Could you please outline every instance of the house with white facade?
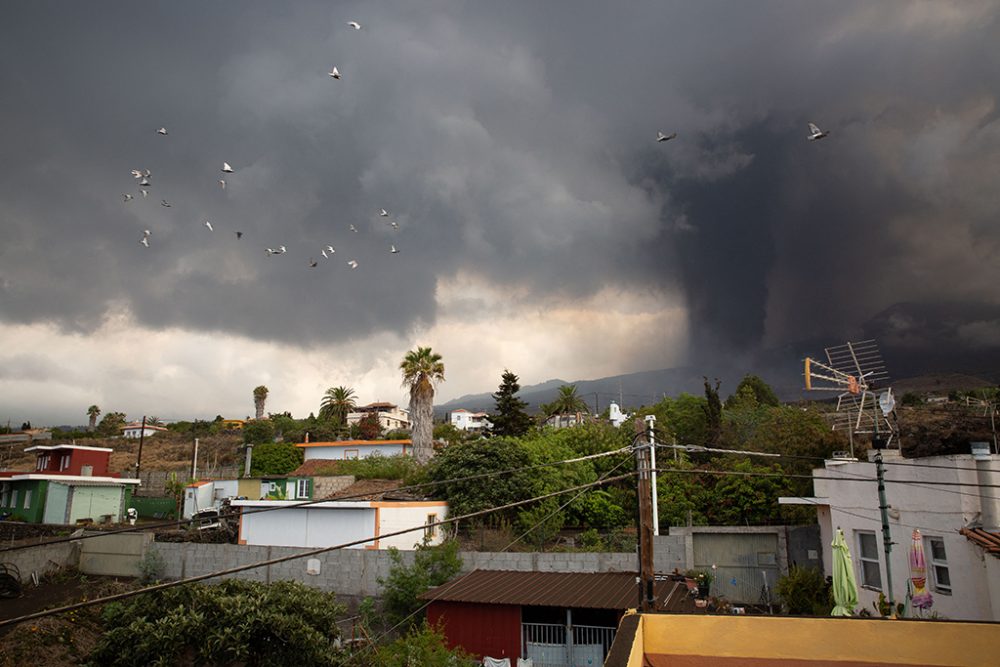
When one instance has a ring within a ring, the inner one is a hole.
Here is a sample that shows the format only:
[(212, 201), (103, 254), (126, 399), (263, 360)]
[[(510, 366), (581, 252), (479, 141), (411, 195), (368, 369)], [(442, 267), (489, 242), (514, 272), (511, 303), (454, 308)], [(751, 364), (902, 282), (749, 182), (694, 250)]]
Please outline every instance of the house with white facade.
[(493, 426), (492, 422), (488, 419), (489, 415), (485, 412), (472, 412), (468, 410), (460, 408), (450, 412), (448, 416), (450, 424), (460, 430), (477, 433), (491, 430)]
[(989, 453), (988, 445), (977, 453), (905, 459), (896, 449), (882, 450), (885, 464), (885, 489), (892, 547), (888, 564), (884, 549), (875, 463), (853, 459), (832, 459), (813, 471), (814, 497), (780, 498), (780, 503), (815, 506), (826, 556), (822, 559), (827, 576), (832, 574), (832, 558), (827, 556), (836, 528), (842, 529), (849, 545), (859, 589), (859, 608), (871, 611), (880, 593), (888, 594), (888, 565), (891, 569), (893, 597), (900, 602), (905, 602), (910, 575), (909, 552), (914, 530), (919, 530), (925, 553), (927, 589), (933, 597), (933, 605), (925, 613), (933, 612), (952, 620), (1000, 621), (1000, 548), (991, 554), (986, 546), (991, 538), (1000, 546), (1000, 456)]
[[(342, 545), (346, 548), (384, 549), (392, 547), (410, 551), (425, 540), (432, 545), (442, 543), (446, 532), (434, 523), (447, 518), (448, 506), (446, 501), (427, 500), (391, 491), (400, 485), (399, 481), (363, 480), (336, 493), (326, 500), (302, 506), (294, 501), (256, 500), (233, 500), (231, 506), (243, 509), (239, 521), (239, 544), (302, 547), (324, 547)], [(266, 508), (272, 511), (254, 512)]]
[(353, 411), (348, 413), (347, 418), (348, 425), (358, 424), (365, 416), (373, 413), (377, 414), (381, 426), (385, 431), (402, 430), (409, 429), (411, 425), (409, 411), (389, 402), (375, 402), (364, 406), (357, 406)]
[(168, 429), (163, 427), (146, 424), (145, 426), (140, 422), (134, 422), (128, 424), (122, 428), (124, 438), (139, 438), (143, 436), (149, 437), (158, 433), (168, 431)]
[(399, 440), (352, 440), (298, 443), (295, 446), (303, 449), (304, 461), (316, 459), (333, 460), (341, 460), (365, 458), (376, 454), (386, 457), (397, 455), (412, 455), (412, 441), (408, 439)]

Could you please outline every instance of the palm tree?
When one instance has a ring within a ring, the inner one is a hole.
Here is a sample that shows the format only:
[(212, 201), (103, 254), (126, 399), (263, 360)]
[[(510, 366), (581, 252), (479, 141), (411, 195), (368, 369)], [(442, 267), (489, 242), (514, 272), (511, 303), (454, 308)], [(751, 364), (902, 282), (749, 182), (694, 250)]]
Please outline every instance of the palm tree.
[(321, 408), (318, 416), (323, 419), (336, 418), (342, 426), (347, 423), (347, 416), (356, 406), (353, 388), (339, 386), (329, 388), (325, 393), (321, 403)]
[(92, 405), (87, 409), (87, 413), (89, 417), (89, 430), (92, 431), (95, 429), (97, 417), (101, 414), (101, 409), (96, 405)]
[(444, 380), (444, 366), (440, 355), (433, 353), (430, 347), (419, 347), (415, 350), (407, 353), (400, 365), (403, 379), (403, 386), (410, 388), (410, 401), (409, 406), (412, 423), (412, 442), (416, 460), (421, 463), (427, 462), (433, 454), (433, 409), (434, 383)]
[(253, 395), (256, 413), (256, 419), (262, 419), (264, 415), (265, 402), (269, 391), (267, 387), (263, 385), (256, 387), (253, 391)]
[(554, 415), (574, 414), (580, 412), (588, 412), (588, 407), (586, 403), (576, 392), (576, 385), (563, 385), (559, 387), (559, 394), (553, 402), (541, 406), (544, 413), (549, 416)]

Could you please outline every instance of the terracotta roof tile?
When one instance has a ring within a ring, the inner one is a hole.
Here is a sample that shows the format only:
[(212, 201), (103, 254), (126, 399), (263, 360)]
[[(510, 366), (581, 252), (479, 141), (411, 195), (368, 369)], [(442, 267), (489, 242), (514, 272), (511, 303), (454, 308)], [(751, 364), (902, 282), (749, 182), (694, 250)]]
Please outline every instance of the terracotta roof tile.
[(981, 528), (962, 528), (959, 533), (995, 557), (1000, 558), (1000, 533), (988, 531)]

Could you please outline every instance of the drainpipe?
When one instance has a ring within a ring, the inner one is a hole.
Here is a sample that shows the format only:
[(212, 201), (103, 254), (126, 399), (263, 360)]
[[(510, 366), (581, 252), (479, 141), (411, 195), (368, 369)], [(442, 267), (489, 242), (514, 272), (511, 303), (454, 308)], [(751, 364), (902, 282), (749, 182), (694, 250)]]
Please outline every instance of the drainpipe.
[(994, 531), (1000, 527), (1000, 501), (991, 492), (1000, 481), (1000, 473), (993, 469), (993, 457), (990, 453), (990, 442), (973, 442), (971, 443), (972, 454), (976, 467), (981, 509), (980, 514), (980, 522), (983, 530)]

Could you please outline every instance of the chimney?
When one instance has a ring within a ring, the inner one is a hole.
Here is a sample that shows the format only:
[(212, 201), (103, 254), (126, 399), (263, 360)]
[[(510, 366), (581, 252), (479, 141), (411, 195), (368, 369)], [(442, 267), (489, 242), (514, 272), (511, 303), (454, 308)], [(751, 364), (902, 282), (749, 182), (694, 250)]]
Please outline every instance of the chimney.
[(990, 442), (971, 442), (971, 449), (972, 456), (976, 466), (981, 508), (980, 522), (983, 529), (994, 531), (1000, 529), (1000, 501), (994, 493), (996, 485), (1000, 484), (1000, 466), (994, 466), (994, 458), (990, 451)]

